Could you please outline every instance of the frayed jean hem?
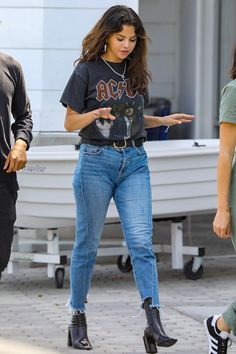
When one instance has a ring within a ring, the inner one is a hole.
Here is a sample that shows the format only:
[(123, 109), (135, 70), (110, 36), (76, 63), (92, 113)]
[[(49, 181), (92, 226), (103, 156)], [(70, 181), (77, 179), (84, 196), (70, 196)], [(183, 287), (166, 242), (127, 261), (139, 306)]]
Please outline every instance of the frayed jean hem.
[[(157, 304), (153, 304), (153, 302), (150, 306), (151, 308), (155, 308), (160, 309), (160, 304), (159, 303)], [(142, 300), (141, 308), (144, 309), (144, 303), (146, 299), (150, 298), (151, 297), (146, 297), (143, 299)]]
[(73, 313), (78, 312), (85, 313), (85, 308), (82, 309), (78, 308), (74, 308), (71, 303), (71, 299), (69, 298), (66, 304), (66, 306), (70, 314), (75, 314)]

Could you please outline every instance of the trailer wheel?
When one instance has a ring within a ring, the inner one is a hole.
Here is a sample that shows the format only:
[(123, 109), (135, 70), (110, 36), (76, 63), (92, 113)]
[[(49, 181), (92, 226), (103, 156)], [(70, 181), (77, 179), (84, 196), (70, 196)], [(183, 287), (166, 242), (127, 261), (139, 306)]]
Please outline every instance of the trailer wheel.
[(130, 256), (127, 256), (125, 260), (123, 255), (120, 255), (117, 259), (117, 264), (118, 268), (121, 272), (126, 273), (131, 272), (132, 268), (131, 260)]
[(64, 268), (57, 268), (55, 272), (55, 280), (56, 288), (60, 289), (63, 288), (64, 280), (65, 272)]
[(184, 267), (183, 272), (186, 277), (187, 278), (192, 280), (196, 280), (202, 277), (203, 273), (204, 273), (204, 269), (202, 265), (195, 271), (193, 271), (193, 265), (194, 259), (192, 259), (185, 263)]

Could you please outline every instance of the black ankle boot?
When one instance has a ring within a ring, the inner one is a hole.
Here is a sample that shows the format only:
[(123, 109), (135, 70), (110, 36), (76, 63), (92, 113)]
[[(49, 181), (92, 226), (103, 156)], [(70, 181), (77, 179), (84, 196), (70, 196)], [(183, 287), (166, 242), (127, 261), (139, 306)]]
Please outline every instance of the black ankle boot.
[(173, 345), (177, 342), (177, 339), (172, 338), (168, 336), (165, 332), (161, 322), (160, 317), (159, 309), (150, 307), (152, 300), (153, 299), (149, 298), (144, 301), (144, 307), (147, 320), (147, 326), (144, 331), (144, 335), (143, 337), (145, 348), (147, 353), (157, 353), (157, 347), (155, 346), (165, 347), (169, 347)]
[(87, 334), (87, 327), (85, 313), (77, 311), (72, 315), (72, 317), (71, 322), (68, 328), (68, 346), (71, 346), (76, 349), (81, 349), (88, 350), (92, 349), (92, 347)]

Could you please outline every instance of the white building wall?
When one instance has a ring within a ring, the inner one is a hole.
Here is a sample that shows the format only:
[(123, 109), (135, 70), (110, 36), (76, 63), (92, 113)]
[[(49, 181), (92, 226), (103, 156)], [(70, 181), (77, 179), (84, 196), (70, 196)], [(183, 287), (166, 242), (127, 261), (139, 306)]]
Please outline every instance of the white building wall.
[[(173, 132), (181, 131), (179, 137), (214, 137), (216, 133), (215, 125), (217, 112), (217, 60), (219, 56), (217, 31), (219, 27), (218, 18), (218, 4), (223, 3), (223, 17), (225, 25), (221, 34), (221, 79), (220, 84), (226, 81), (226, 70), (229, 60), (229, 50), (225, 51), (225, 44), (233, 41), (233, 29), (235, 0), (125, 0), (121, 1), (109, 0), (0, 0), (0, 50), (12, 55), (21, 62), (24, 69), (28, 91), (32, 104), (35, 132), (54, 131), (64, 132), (64, 110), (58, 102), (64, 87), (73, 68), (74, 60), (79, 57), (81, 41), (86, 34), (105, 10), (112, 5), (120, 3), (133, 7), (140, 15), (152, 41), (149, 47), (149, 63), (153, 76), (153, 80), (150, 86), (150, 97), (164, 97), (169, 98), (172, 104), (172, 111), (183, 111), (197, 114), (196, 124), (192, 124), (188, 128), (176, 127)], [(185, 129), (187, 134), (180, 136)], [(227, 27), (227, 22), (232, 25)]]
[[(186, 0), (181, 0), (180, 35), (180, 74), (179, 99), (179, 109), (184, 112), (195, 114), (195, 119), (193, 123), (185, 128), (185, 137), (204, 138), (211, 138), (216, 137), (216, 129), (215, 125), (218, 108), (218, 101), (217, 97), (218, 93), (219, 69), (218, 63), (219, 57), (219, 30), (220, 26), (219, 15), (219, 0), (200, 0), (193, 2)], [(182, 126), (176, 128), (180, 131)]]
[(172, 106), (172, 111), (176, 111), (178, 107), (178, 95), (179, 55), (178, 51), (179, 45), (179, 20), (180, 4), (179, 0), (139, 0), (139, 14), (142, 19), (147, 32), (151, 40), (148, 53), (149, 62), (149, 66), (152, 73), (152, 81), (150, 85), (150, 97), (164, 97), (170, 99)]
[(0, 0), (0, 50), (15, 57), (21, 64), (24, 70), (27, 87), (33, 110), (34, 128), (34, 132), (41, 131), (41, 132), (58, 131), (63, 132), (64, 110), (59, 103), (60, 96), (65, 85), (73, 69), (74, 60), (79, 57), (81, 42), (85, 35), (92, 27), (106, 9), (116, 4), (124, 4), (130, 6), (138, 12), (138, 0), (125, 0), (121, 1), (107, 0), (94, 1), (90, 0)]
[(220, 58), (220, 79), (219, 92), (226, 83), (230, 80), (229, 71), (232, 65), (233, 55), (233, 50), (236, 43), (236, 23), (235, 19), (236, 13), (236, 0), (221, 0), (221, 23)]
[[(153, 81), (150, 86), (150, 93), (152, 97), (164, 97), (169, 98), (172, 104), (172, 112), (180, 111), (196, 115), (195, 123), (176, 127), (169, 131), (169, 138), (210, 138), (216, 136), (216, 118), (218, 110), (217, 103), (219, 72), (218, 60), (219, 56), (219, 28), (221, 24), (219, 18), (219, 2), (225, 2), (225, 13), (229, 14), (228, 6), (230, 2), (232, 11), (235, 0), (157, 0), (140, 0), (140, 15), (143, 20), (148, 33), (152, 40), (149, 49), (149, 58), (150, 66), (153, 76)], [(235, 24), (233, 10), (229, 20)]]
[(218, 101), (217, 97), (218, 93), (219, 75), (219, 6), (219, 1), (213, 0), (208, 0), (206, 3), (205, 0), (198, 0), (197, 5), (196, 41), (196, 55), (195, 82), (196, 109), (195, 110), (196, 118), (194, 134), (195, 138), (209, 138), (214, 137), (216, 117), (218, 118)]

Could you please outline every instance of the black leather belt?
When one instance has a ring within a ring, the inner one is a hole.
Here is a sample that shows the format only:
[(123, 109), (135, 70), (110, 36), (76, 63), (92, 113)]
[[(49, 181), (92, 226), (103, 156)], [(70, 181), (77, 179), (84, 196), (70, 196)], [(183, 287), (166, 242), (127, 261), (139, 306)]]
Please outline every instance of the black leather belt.
[(110, 145), (111, 145), (115, 148), (120, 149), (128, 147), (141, 147), (143, 145), (144, 139), (142, 138), (138, 139), (125, 139), (120, 141), (116, 141), (109, 144)]
[[(140, 138), (138, 139), (126, 139), (118, 141), (110, 142), (103, 145), (107, 145), (112, 146), (117, 149), (123, 149), (127, 147), (141, 147), (145, 141), (145, 138)], [(82, 143), (81, 142), (77, 144), (75, 144), (75, 150), (79, 150)], [(99, 146), (99, 144), (89, 143), (88, 144)]]

